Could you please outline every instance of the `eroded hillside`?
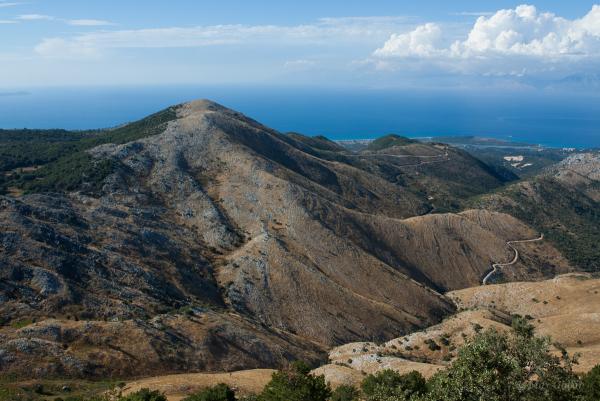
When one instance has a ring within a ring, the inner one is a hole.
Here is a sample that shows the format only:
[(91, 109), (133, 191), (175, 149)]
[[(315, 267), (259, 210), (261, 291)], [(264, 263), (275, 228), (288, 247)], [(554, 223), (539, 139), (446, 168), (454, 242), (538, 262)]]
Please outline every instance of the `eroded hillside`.
[[(281, 134), (236, 112), (205, 100), (171, 108), (167, 116), (110, 132), (108, 141), (100, 134), (99, 146), (84, 149), (86, 170), (73, 170), (69, 178), (78, 189), (49, 192), (37, 184), (22, 188), (30, 194), (0, 198), (0, 313), (4, 320), (0, 335), (0, 371), (23, 376), (135, 376), (178, 371), (211, 371), (280, 366), (290, 359), (323, 360), (325, 350), (332, 346), (365, 339), (385, 340), (434, 324), (455, 311), (455, 304), (441, 292), (479, 285), (492, 263), (513, 258), (506, 241), (533, 237), (539, 233), (506, 214), (475, 210), (457, 214), (432, 214), (465, 197), (476, 195), (502, 185), (504, 181), (479, 161), (446, 145), (408, 144), (354, 154), (323, 139)], [(539, 278), (570, 270), (570, 265), (546, 242), (521, 251), (528, 269), (515, 264), (506, 277), (525, 279)], [(59, 159), (37, 169), (31, 179), (58, 190), (63, 167), (72, 161)]]

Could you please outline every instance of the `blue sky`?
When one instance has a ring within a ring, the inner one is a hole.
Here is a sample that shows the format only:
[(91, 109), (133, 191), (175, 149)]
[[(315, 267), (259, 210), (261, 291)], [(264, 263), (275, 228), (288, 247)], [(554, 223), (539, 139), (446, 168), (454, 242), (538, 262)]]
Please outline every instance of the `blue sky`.
[(589, 1), (538, 1), (527, 3), (508, 1), (354, 1), (241, 1), (237, 0), (203, 1), (179, 0), (162, 1), (102, 0), (0, 0), (0, 89), (33, 86), (204, 83), (225, 84), (412, 86), (514, 85), (519, 86), (551, 84), (570, 76), (597, 76), (600, 64), (600, 7)]

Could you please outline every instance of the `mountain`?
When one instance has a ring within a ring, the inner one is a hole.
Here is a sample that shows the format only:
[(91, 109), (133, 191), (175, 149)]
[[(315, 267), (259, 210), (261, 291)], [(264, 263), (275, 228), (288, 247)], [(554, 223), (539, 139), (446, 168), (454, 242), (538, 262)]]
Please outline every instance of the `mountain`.
[[(501, 187), (506, 182), (487, 165), (466, 153), (443, 144), (397, 143), (358, 153), (349, 152), (324, 138), (279, 133), (239, 113), (209, 101), (197, 101), (173, 107), (135, 123), (110, 130), (83, 133), (77, 140), (63, 141), (54, 155), (44, 155), (33, 165), (26, 165), (24, 155), (3, 172), (6, 195), (0, 197), (0, 373), (21, 377), (123, 377), (185, 371), (229, 371), (243, 368), (278, 367), (293, 359), (323, 361), (330, 346), (367, 339), (386, 340), (436, 323), (456, 310), (454, 302), (442, 293), (479, 285), (493, 262), (510, 260), (514, 255), (506, 241), (536, 237), (539, 233), (508, 214), (478, 210), (442, 214), (433, 212), (455, 209), (461, 200)], [(569, 263), (550, 245), (544, 241), (521, 253), (528, 269), (516, 264), (506, 269), (506, 277), (525, 279), (543, 278), (571, 270)], [(32, 134), (24, 149), (40, 148)]]
[(540, 231), (578, 268), (589, 271), (600, 271), (600, 184), (600, 156), (597, 152), (572, 155), (533, 178), (521, 181), (496, 192), (478, 197), (470, 205), (511, 214)]

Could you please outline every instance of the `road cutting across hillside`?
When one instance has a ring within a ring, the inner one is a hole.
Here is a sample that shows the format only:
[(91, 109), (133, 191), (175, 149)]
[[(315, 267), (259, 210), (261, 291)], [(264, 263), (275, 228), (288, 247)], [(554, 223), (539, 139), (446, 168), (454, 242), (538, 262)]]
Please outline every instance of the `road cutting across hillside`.
[(492, 270), (484, 277), (482, 281), (482, 285), (487, 285), (488, 280), (497, 272), (502, 268), (508, 266), (514, 265), (518, 261), (519, 257), (519, 253), (518, 249), (513, 246), (513, 244), (535, 242), (540, 241), (544, 239), (544, 234), (542, 233), (538, 238), (523, 240), (508, 241), (506, 244), (515, 252), (514, 258), (510, 262), (506, 263), (494, 263), (492, 266)]

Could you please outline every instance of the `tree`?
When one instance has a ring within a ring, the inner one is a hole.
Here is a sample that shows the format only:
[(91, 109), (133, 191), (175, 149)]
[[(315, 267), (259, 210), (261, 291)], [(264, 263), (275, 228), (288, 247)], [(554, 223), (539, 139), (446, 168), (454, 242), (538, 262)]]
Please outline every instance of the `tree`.
[(593, 369), (584, 376), (582, 382), (582, 399), (585, 401), (596, 401), (600, 400), (600, 365), (596, 365)]
[(323, 375), (315, 376), (310, 374), (310, 369), (304, 362), (294, 362), (290, 368), (284, 371), (279, 371), (274, 373), (271, 380), (262, 391), (258, 398), (259, 401), (326, 401), (331, 395), (331, 390)]
[(409, 399), (410, 397), (425, 394), (427, 390), (427, 386), (426, 381), (420, 373), (415, 371), (402, 375), (395, 371), (388, 369), (375, 373), (377, 374), (367, 376), (363, 381), (361, 386), (363, 393), (368, 400), (376, 401), (385, 400), (400, 400)]
[(183, 401), (236, 401), (235, 393), (230, 387), (225, 384), (218, 384), (218, 385), (205, 389), (199, 392), (186, 397)]
[(357, 401), (359, 396), (358, 390), (353, 386), (346, 385), (342, 385), (333, 391), (330, 401)]
[(531, 338), (534, 336), (535, 329), (533, 325), (529, 323), (529, 321), (525, 318), (517, 314), (512, 316), (512, 320), (511, 325), (512, 328), (516, 334), (524, 337)]
[(425, 399), (435, 401), (513, 401), (517, 400), (536, 401), (566, 401), (576, 399), (578, 391), (578, 379), (571, 369), (573, 361), (564, 350), (559, 358), (550, 352), (550, 338), (535, 337), (529, 328), (523, 325), (523, 320), (518, 320), (515, 330), (511, 333), (500, 333), (494, 329), (490, 329), (477, 335), (473, 340), (461, 349), (457, 358), (448, 369), (435, 375), (429, 383), (430, 390)]

